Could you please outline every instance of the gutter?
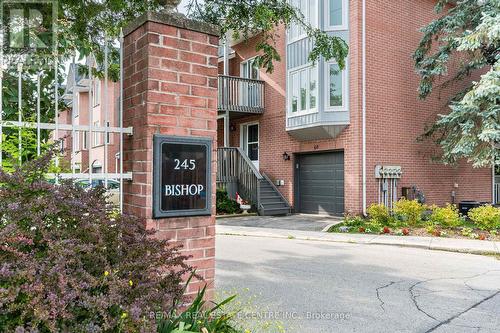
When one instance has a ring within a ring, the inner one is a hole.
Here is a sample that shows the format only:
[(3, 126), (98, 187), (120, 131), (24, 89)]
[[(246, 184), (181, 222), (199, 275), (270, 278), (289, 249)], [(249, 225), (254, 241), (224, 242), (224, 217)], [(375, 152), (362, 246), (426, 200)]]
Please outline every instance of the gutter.
[(366, 176), (366, 0), (362, 0), (362, 211), (364, 216), (368, 215), (367, 214), (366, 209), (367, 204), (366, 189), (367, 191)]

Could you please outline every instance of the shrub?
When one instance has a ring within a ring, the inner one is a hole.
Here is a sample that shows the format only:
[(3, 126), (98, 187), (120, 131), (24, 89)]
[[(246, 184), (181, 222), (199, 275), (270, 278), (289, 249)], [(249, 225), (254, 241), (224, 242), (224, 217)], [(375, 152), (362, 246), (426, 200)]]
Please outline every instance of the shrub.
[(183, 263), (187, 257), (179, 255), (178, 249), (152, 237), (154, 232), (146, 230), (142, 222), (134, 218), (111, 212), (106, 205), (103, 189), (84, 190), (67, 181), (57, 186), (44, 181), (43, 177), (50, 163), (51, 153), (39, 159), (28, 163), (10, 174), (0, 171), (0, 327), (7, 332), (147, 332), (156, 330), (156, 322), (148, 318), (151, 311), (170, 310), (182, 294), (181, 277), (191, 270)]
[(468, 213), (468, 216), (475, 225), (480, 228), (484, 230), (491, 230), (495, 229), (500, 228), (500, 208), (494, 207), (490, 205), (486, 205), (471, 209)]
[(231, 214), (240, 213), (241, 211), (240, 206), (236, 201), (231, 199), (228, 195), (225, 189), (217, 189), (216, 194), (216, 208), (217, 214)]
[(425, 206), (416, 200), (408, 200), (403, 198), (398, 201), (394, 203), (394, 207), (393, 211), (401, 221), (407, 222), (406, 223), (411, 226), (414, 226), (422, 222), (422, 215), (425, 210)]
[(359, 227), (365, 224), (365, 220), (362, 217), (358, 216), (346, 216), (344, 220), (344, 225), (351, 227)]
[(388, 209), (385, 205), (381, 204), (373, 204), (368, 207), (367, 212), (372, 222), (385, 225), (390, 224), (391, 217), (390, 213)]
[(244, 333), (232, 326), (231, 321), (238, 312), (225, 313), (222, 309), (225, 305), (233, 301), (236, 295), (231, 296), (227, 298), (219, 303), (215, 302), (209, 305), (205, 300), (206, 286), (200, 290), (190, 306), (178, 315), (175, 310), (170, 313), (167, 318), (159, 319), (157, 333), (170, 333), (176, 330), (181, 332), (185, 330), (191, 332), (230, 333)]
[(461, 225), (463, 221), (455, 205), (448, 204), (444, 207), (432, 206), (432, 212), (429, 218), (429, 222), (437, 226), (440, 226), (445, 228), (454, 227)]

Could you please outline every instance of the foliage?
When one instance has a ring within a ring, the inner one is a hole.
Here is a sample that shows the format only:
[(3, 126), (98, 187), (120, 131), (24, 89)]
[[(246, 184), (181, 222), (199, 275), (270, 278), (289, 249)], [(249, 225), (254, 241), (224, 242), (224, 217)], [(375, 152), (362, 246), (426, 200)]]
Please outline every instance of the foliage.
[(381, 204), (372, 204), (367, 208), (367, 212), (372, 222), (376, 222), (383, 225), (388, 225), (391, 221), (391, 217), (390, 213), (388, 209), (385, 205)]
[(439, 226), (444, 228), (455, 227), (461, 225), (463, 221), (456, 206), (448, 203), (445, 207), (441, 207), (435, 206), (432, 207), (432, 212), (429, 218), (429, 222), (436, 226)]
[(329, 35), (325, 32), (310, 25), (304, 18), (303, 14), (286, 0), (250, 0), (246, 1), (234, 0), (189, 0), (189, 11), (190, 15), (216, 25), (221, 28), (221, 35), (231, 34), (233, 39), (237, 40), (242, 38), (246, 40), (257, 35), (256, 50), (259, 54), (255, 61), (259, 66), (265, 68), (268, 72), (272, 72), (274, 68), (273, 62), (282, 60), (276, 47), (276, 40), (285, 37), (278, 35), (276, 28), (283, 25), (288, 29), (293, 23), (303, 28), (308, 36), (314, 41), (309, 57), (311, 62), (315, 62), (323, 56), (326, 60), (335, 59), (342, 70), (345, 66), (345, 59), (348, 53), (348, 44), (339, 37)]
[[(178, 329), (182, 328), (187, 331), (191, 332), (210, 333), (237, 333), (241, 332), (233, 327), (230, 322), (237, 313), (237, 311), (229, 313), (222, 313), (221, 308), (226, 304), (232, 302), (236, 295), (231, 296), (218, 303), (205, 301), (206, 291), (206, 284), (202, 289), (198, 291), (197, 295), (191, 304), (183, 311), (178, 315), (174, 308), (167, 318), (159, 319), (157, 333), (170, 333)], [(190, 280), (191, 279), (187, 279), (186, 288)]]
[(240, 213), (241, 211), (240, 206), (236, 201), (229, 198), (228, 193), (223, 189), (217, 189), (216, 194), (216, 208), (217, 214), (233, 214)]
[(360, 216), (346, 216), (344, 220), (343, 224), (350, 227), (357, 227), (361, 226), (365, 224), (365, 220)]
[(398, 201), (394, 203), (394, 207), (393, 211), (400, 221), (406, 222), (409, 226), (415, 226), (422, 222), (422, 215), (425, 210), (426, 209), (424, 205), (420, 203), (416, 200), (408, 200), (403, 198)]
[(0, 327), (9, 332), (37, 331), (42, 332), (127, 332), (150, 331), (156, 329), (156, 323), (149, 318), (150, 311), (169, 310), (182, 295), (181, 277), (191, 269), (184, 264), (186, 257), (179, 254), (178, 249), (152, 237), (155, 232), (146, 230), (143, 223), (133, 218), (111, 212), (107, 207), (103, 189), (98, 188), (86, 191), (67, 182), (54, 186), (43, 180), (50, 165), (51, 153), (40, 158), (27, 163), (12, 173), (0, 172), (0, 300)]
[(475, 225), (484, 230), (491, 230), (495, 229), (500, 228), (500, 208), (494, 207), (490, 205), (486, 205), (471, 209), (468, 213), (468, 216), (472, 221)]
[(452, 97), (450, 103), (451, 111), (445, 115), (440, 115), (437, 121), (426, 131), (425, 135), (434, 138), (443, 150), (442, 160), (447, 163), (455, 163), (461, 158), (466, 158), (477, 167), (500, 165), (500, 108), (499, 104), (500, 88), (500, 21), (500, 0), (489, 0), (485, 1), (473, 0), (456, 1), (452, 0), (439, 0), (435, 10), (440, 13), (447, 9), (445, 13), (422, 29), (423, 36), (417, 49), (414, 54), (415, 66), (421, 77), (419, 92), (421, 99), (429, 96), (437, 79), (448, 74), (448, 65), (454, 57), (459, 58), (460, 63), (457, 73), (444, 83), (443, 88), (453, 82), (463, 80), (479, 70), (486, 71), (480, 80)]

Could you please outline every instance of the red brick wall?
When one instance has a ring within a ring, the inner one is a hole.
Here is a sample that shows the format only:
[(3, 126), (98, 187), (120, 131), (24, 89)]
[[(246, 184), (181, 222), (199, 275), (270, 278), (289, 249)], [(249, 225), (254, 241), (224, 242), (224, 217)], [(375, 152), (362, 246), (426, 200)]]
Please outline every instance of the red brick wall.
[[(415, 73), (412, 56), (421, 36), (418, 29), (431, 21), (435, 15), (433, 9), (435, 1), (412, 1), (408, 0), (389, 3), (379, 0), (367, 2), (367, 168), (367, 200), (369, 204), (377, 201), (377, 182), (374, 176), (374, 167), (379, 164), (403, 166), (403, 177), (399, 185), (399, 195), (403, 186), (416, 185), (424, 191), (429, 202), (440, 204), (450, 201), (454, 184), (458, 183), (457, 200), (471, 199), (485, 201), (491, 200), (491, 169), (474, 170), (465, 163), (455, 168), (432, 162), (430, 152), (436, 151), (436, 146), (431, 142), (417, 142), (417, 137), (422, 134), (426, 125), (433, 120), (438, 112), (442, 112), (451, 91), (443, 91), (439, 100), (437, 92), (426, 101), (420, 101), (417, 95), (418, 77)], [(260, 72), (260, 78), (266, 82), (265, 89), (266, 110), (262, 116), (254, 116), (230, 120), (237, 129), (231, 133), (231, 146), (239, 146), (239, 128), (241, 123), (259, 120), (260, 126), (260, 168), (274, 179), (285, 179), (285, 186), (279, 188), (293, 205), (293, 161), (283, 161), (281, 156), (285, 150), (289, 153), (315, 152), (333, 150), (344, 150), (345, 166), (345, 212), (361, 213), (362, 209), (362, 148), (361, 144), (362, 84), (362, 41), (361, 0), (350, 0), (349, 31), (350, 124), (337, 138), (328, 140), (300, 142), (291, 137), (285, 130), (286, 102), (285, 31), (281, 27), (278, 32), (277, 48), (284, 61), (277, 62), (273, 73)], [(230, 75), (238, 75), (241, 61), (256, 56), (255, 45), (259, 37), (233, 46), (237, 56), (230, 60)], [(218, 138), (222, 138), (223, 124), (220, 120)], [(460, 87), (451, 87), (453, 92)]]
[[(124, 48), (124, 68), (125, 72), (124, 93), (124, 126), (134, 126), (134, 135), (125, 141), (124, 157), (125, 171), (133, 171), (133, 181), (124, 187), (124, 211), (144, 219), (148, 228), (158, 229), (157, 237), (171, 240), (171, 244), (183, 246), (183, 254), (192, 256), (188, 263), (197, 269), (197, 273), (203, 277), (205, 281), (193, 281), (187, 290), (188, 294), (195, 293), (202, 284), (209, 283), (209, 295), (213, 291), (215, 243), (215, 196), (216, 144), (217, 52), (218, 38), (207, 34), (154, 22), (146, 22), (125, 37)], [(208, 137), (213, 139), (213, 171), (212, 216), (159, 219), (152, 219), (152, 185), (153, 181), (152, 166), (153, 155), (152, 146), (154, 134)]]
[[(424, 101), (419, 100), (417, 94), (419, 78), (415, 72), (412, 55), (421, 37), (418, 29), (432, 21), (435, 17), (433, 10), (436, 1), (401, 1), (391, 2), (379, 1), (367, 1), (367, 137), (368, 203), (377, 201), (377, 182), (372, 176), (375, 164), (398, 165), (403, 166), (403, 177), (399, 185), (404, 186), (417, 185), (424, 193), (430, 203), (443, 204), (451, 201), (451, 191), (456, 190), (458, 200), (469, 200), (492, 201), (491, 169), (472, 169), (470, 165), (463, 163), (456, 167), (446, 166), (430, 161), (437, 149), (431, 141), (418, 142), (417, 138), (423, 133), (426, 125), (434, 121), (437, 113), (448, 112), (447, 103), (449, 97), (465, 85), (456, 85), (441, 91), (436, 87), (434, 94)], [(454, 188), (454, 183), (458, 184), (458, 188)]]

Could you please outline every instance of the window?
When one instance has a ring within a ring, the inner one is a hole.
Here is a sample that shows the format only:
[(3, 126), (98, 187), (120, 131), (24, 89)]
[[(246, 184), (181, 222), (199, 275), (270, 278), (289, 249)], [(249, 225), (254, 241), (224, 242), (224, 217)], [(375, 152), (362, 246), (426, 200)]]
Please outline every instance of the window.
[[(93, 146), (99, 146), (100, 144), (100, 135), (101, 133), (94, 131), (93, 134)], [(99, 121), (95, 121), (94, 123), (94, 127), (99, 127)]]
[(337, 63), (327, 63), (327, 86), (326, 99), (327, 97), (326, 105), (327, 109), (336, 110), (344, 110), (346, 103), (346, 71), (344, 70), (341, 71)]
[(247, 154), (251, 161), (258, 161), (259, 159), (259, 126), (258, 124), (254, 124), (252, 125), (248, 125), (247, 129), (248, 133), (247, 144)]
[[(79, 116), (79, 94), (77, 93), (75, 93), (75, 96), (73, 102), (73, 115), (75, 118)], [(76, 89), (75, 87), (72, 89)]]
[(317, 70), (316, 66), (309, 66), (289, 73), (289, 108), (292, 114), (312, 112), (316, 111), (317, 105)]
[[(296, 8), (300, 9), (301, 12), (304, 16), (305, 21), (311, 24), (312, 27), (317, 27), (318, 23), (318, 19), (317, 0), (290, 0), (290, 4)], [(306, 32), (303, 27), (295, 23), (291, 23), (289, 31), (289, 42), (293, 41), (298, 40), (306, 36)]]
[(78, 152), (80, 149), (80, 136), (79, 132), (76, 132), (74, 137), (73, 144), (73, 150), (74, 152)]
[(326, 0), (326, 14), (325, 25), (327, 30), (342, 30), (347, 29), (347, 0)]
[(100, 104), (100, 82), (101, 81), (97, 80), (94, 82), (92, 94), (93, 100), (93, 106), (96, 106)]
[(88, 148), (88, 133), (89, 132), (85, 131), (83, 133), (82, 131), (83, 139), (82, 146), (82, 150), (87, 150)]
[[(109, 144), (111, 143), (111, 134), (113, 134), (109, 132), (109, 128), (108, 130), (108, 131), (106, 135), (106, 143)], [(110, 126), (110, 122), (108, 122), (110, 121), (106, 122), (106, 126), (108, 129)]]

